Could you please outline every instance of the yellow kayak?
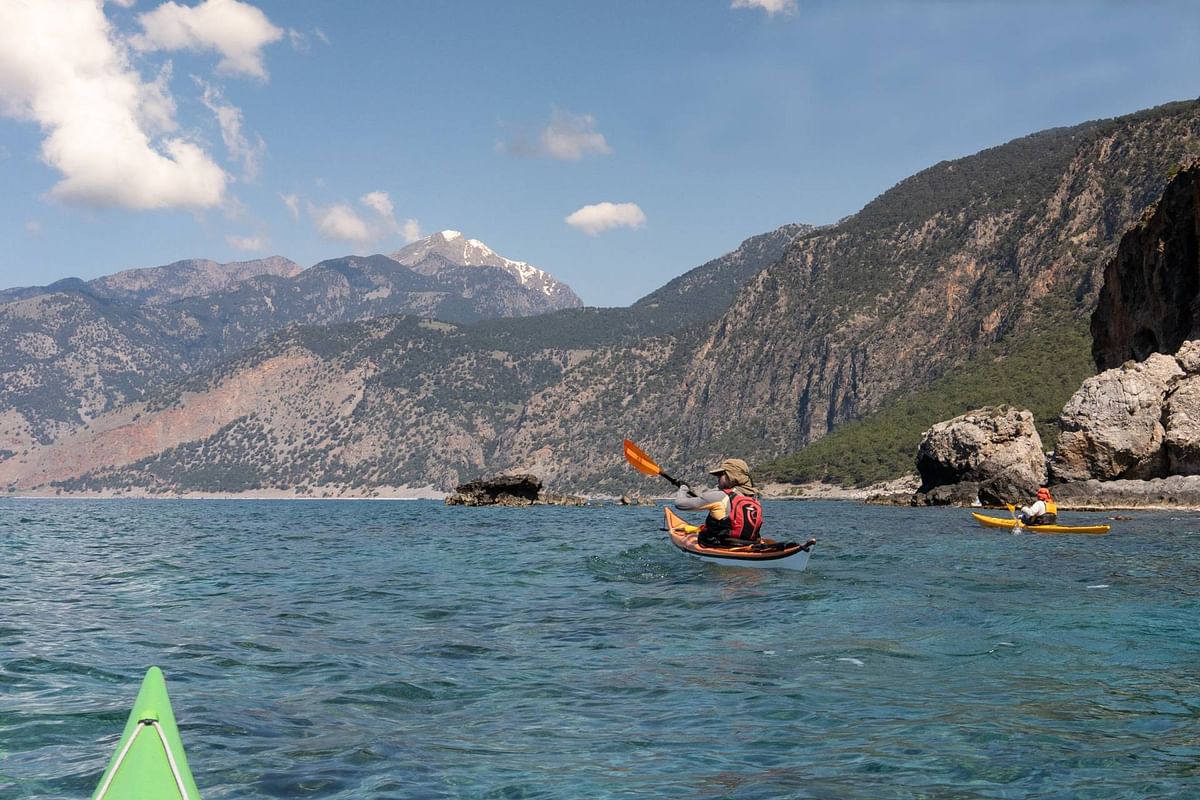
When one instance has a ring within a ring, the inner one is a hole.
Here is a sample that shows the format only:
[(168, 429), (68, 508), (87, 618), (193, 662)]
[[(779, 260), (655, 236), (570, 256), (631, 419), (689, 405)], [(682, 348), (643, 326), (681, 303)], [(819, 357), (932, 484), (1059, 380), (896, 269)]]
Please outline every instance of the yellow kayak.
[[(1069, 526), (1054, 524), (1050, 525), (1020, 525), (1021, 530), (1049, 534), (1104, 534), (1108, 532), (1111, 526), (1106, 524), (1085, 526)], [(972, 511), (972, 516), (981, 524), (987, 527), (1012, 529), (1017, 523), (1015, 519), (1011, 517), (1005, 518), (988, 516)]]

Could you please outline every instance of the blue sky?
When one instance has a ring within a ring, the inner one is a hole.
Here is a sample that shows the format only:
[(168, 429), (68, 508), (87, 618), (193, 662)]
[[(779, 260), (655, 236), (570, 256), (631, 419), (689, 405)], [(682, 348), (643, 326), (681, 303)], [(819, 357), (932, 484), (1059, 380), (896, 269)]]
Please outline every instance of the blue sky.
[(921, 168), (1048, 128), (1113, 116), (1200, 95), (1200, 2), (807, 2), (803, 0), (512, 0), (305, 1), (0, 0), (0, 287), (31, 285), (201, 257), (226, 262), (281, 254), (306, 266), (341, 255), (393, 252), (418, 237), (452, 228), (565, 280), (590, 305), (625, 305), (752, 236), (789, 222), (833, 223)]

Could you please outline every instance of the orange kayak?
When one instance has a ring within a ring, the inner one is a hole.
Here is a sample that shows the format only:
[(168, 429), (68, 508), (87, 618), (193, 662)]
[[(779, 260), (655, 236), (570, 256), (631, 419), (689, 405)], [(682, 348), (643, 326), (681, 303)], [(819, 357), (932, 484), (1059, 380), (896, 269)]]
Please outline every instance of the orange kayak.
[(804, 544), (789, 542), (783, 543), (764, 538), (753, 544), (730, 547), (712, 547), (699, 544), (696, 526), (691, 525), (674, 513), (670, 507), (664, 507), (666, 528), (674, 545), (684, 552), (703, 560), (728, 566), (785, 568), (802, 571), (807, 565), (815, 539), (811, 539)]

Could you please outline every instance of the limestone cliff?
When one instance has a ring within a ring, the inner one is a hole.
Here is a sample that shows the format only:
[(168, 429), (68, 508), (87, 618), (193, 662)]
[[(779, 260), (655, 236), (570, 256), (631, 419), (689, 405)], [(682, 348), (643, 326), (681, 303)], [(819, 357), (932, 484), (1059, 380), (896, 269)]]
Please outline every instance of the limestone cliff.
[(841, 424), (956, 367), (987, 345), (1058, 317), (1065, 322), (1089, 314), (1098, 293), (1100, 273), (1119, 237), (1161, 193), (1170, 169), (1200, 145), (1200, 106), (1194, 103), (1080, 128), (1046, 132), (962, 160), (940, 164), (904, 182), (840, 225), (797, 238), (782, 261), (758, 273), (692, 356), (701, 366), (682, 389), (689, 399), (680, 425), (683, 450), (693, 451), (726, 437), (757, 453), (796, 450)]
[(1093, 356), (1100, 371), (1112, 368), (1127, 360), (1142, 361), (1153, 353), (1174, 354), (1185, 340), (1200, 337), (1200, 162), (1178, 171), (1167, 186), (1160, 200), (1144, 214), (1135, 227), (1123, 236), (1115, 257), (1106, 264), (1097, 306), (1091, 317)]

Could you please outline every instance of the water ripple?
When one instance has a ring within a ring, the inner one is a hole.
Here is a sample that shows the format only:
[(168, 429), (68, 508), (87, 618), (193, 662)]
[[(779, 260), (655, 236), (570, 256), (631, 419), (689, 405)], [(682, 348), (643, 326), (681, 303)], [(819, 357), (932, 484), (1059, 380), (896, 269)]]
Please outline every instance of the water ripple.
[(877, 508), (835, 503), (768, 503), (768, 518), (783, 529), (813, 531), (822, 541), (805, 573), (729, 569), (684, 558), (667, 543), (657, 509), (449, 509), (434, 503), (107, 501), (28, 501), (0, 500), (5, 598), (0, 625), (0, 795), (17, 799), (86, 797), (105, 766), (147, 665), (164, 668), (194, 773), (206, 800), (269, 798), (882, 798), (1185, 797), (1200, 781), (1200, 634), (1195, 624), (1200, 598), (1200, 514), (1137, 513), (1105, 537), (1010, 537), (975, 527), (962, 510)]

